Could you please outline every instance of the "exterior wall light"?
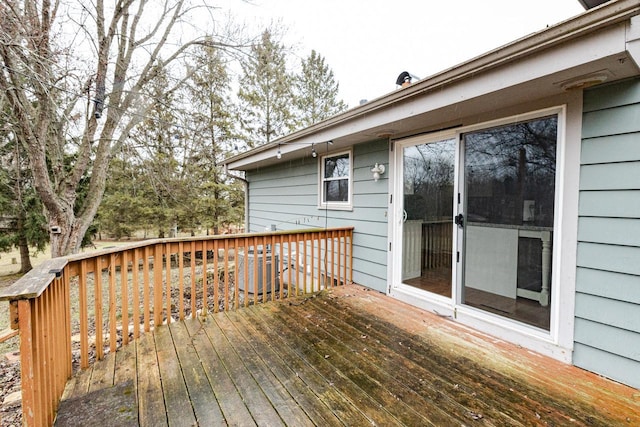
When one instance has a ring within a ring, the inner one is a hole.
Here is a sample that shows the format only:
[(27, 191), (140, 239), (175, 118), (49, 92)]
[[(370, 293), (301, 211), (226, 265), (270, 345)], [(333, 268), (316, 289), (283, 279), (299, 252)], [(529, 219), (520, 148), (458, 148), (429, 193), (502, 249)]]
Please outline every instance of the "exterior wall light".
[(282, 158), (282, 154), (280, 148), (280, 146), (278, 146), (278, 151), (277, 149), (276, 157), (277, 159), (281, 159)]
[(382, 174), (384, 174), (386, 169), (384, 165), (376, 163), (374, 167), (370, 170), (373, 174), (373, 178), (375, 182), (377, 182)]
[(312, 144), (312, 148), (311, 153), (312, 157), (315, 158), (317, 157), (317, 152), (316, 152), (314, 144)]

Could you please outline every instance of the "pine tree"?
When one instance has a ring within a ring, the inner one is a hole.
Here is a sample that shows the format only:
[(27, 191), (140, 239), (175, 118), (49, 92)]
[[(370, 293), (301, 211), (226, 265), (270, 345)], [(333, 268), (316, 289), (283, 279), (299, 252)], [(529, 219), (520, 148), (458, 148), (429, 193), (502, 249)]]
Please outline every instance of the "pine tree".
[(13, 132), (5, 130), (11, 129), (10, 123), (5, 121), (3, 114), (0, 118), (0, 250), (4, 251), (16, 247), (20, 253), (21, 273), (27, 273), (32, 267), (30, 253), (30, 247), (35, 247), (37, 251), (44, 251), (48, 240), (48, 233), (46, 220), (43, 214), (43, 207), (35, 189), (28, 158), (21, 144), (17, 141)]
[(260, 43), (253, 46), (249, 58), (242, 65), (243, 73), (238, 94), (241, 105), (240, 123), (244, 132), (244, 138), (249, 147), (253, 147), (267, 143), (291, 131), (294, 125), (292, 107), (292, 79), (286, 72), (286, 62), (285, 47), (276, 41), (271, 31), (267, 29), (262, 34)]
[(338, 99), (339, 85), (335, 80), (333, 72), (325, 62), (324, 58), (313, 49), (310, 54), (306, 59), (302, 61), (301, 72), (295, 79), (295, 84), (297, 115), (298, 126), (303, 127), (307, 127), (341, 112), (347, 110), (347, 104)]
[(237, 209), (232, 208), (229, 199), (229, 194), (237, 190), (227, 178), (218, 163), (229, 155), (237, 137), (234, 118), (236, 109), (230, 98), (231, 80), (227, 68), (227, 58), (220, 49), (205, 44), (197, 52), (194, 59), (193, 70), (186, 94), (189, 100), (189, 112), (185, 116), (185, 128), (191, 132), (191, 147), (186, 156), (185, 171), (190, 177), (195, 192), (191, 211), (193, 228), (199, 225), (217, 234), (229, 224), (237, 222)]

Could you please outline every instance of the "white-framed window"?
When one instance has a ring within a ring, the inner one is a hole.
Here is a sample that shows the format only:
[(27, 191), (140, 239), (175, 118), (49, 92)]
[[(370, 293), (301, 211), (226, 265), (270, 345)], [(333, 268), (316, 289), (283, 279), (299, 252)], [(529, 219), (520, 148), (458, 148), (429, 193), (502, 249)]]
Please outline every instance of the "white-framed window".
[(319, 207), (333, 209), (352, 209), (352, 151), (346, 151), (329, 154), (321, 157), (320, 161), (319, 200)]

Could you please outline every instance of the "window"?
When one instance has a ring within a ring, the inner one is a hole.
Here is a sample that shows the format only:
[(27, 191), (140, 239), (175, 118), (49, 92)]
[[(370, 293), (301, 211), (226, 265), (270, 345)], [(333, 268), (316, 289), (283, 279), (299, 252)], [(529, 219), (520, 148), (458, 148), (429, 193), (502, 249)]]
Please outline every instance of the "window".
[(351, 151), (324, 156), (321, 159), (320, 201), (320, 206), (323, 207), (337, 209), (351, 209)]

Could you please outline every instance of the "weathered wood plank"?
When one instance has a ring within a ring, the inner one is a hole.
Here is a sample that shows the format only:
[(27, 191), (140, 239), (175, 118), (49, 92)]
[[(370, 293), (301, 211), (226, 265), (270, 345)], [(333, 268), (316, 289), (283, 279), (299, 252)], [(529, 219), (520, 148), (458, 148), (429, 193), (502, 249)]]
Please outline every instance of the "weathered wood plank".
[(252, 416), (246, 406), (242, 396), (238, 392), (203, 327), (206, 320), (202, 324), (199, 318), (194, 319), (188, 319), (184, 321), (192, 341), (194, 347), (200, 358), (204, 370), (207, 376), (226, 421), (229, 425), (244, 426), (255, 426)]
[(255, 421), (259, 425), (268, 425), (273, 426), (280, 425), (284, 425), (280, 417), (251, 374), (247, 369), (243, 362), (243, 355), (236, 353), (220, 329), (216, 322), (210, 320), (217, 319), (218, 316), (210, 316), (203, 325), (204, 329), (227, 371)]
[(156, 347), (153, 334), (143, 334), (137, 343), (137, 370), (143, 374), (138, 376), (138, 382), (137, 386), (138, 394), (139, 416), (139, 422), (142, 427), (168, 426), (167, 418), (164, 400), (162, 397), (162, 388), (156, 352)]
[(171, 324), (170, 328), (179, 361), (198, 425), (205, 426), (213, 426), (226, 424), (223, 415), (196, 350), (192, 342), (184, 322), (175, 322)]
[[(478, 409), (463, 406), (453, 399), (449, 399), (434, 387), (429, 387), (429, 383), (423, 379), (424, 373), (415, 365), (412, 370), (399, 368), (401, 363), (397, 360), (402, 356), (375, 342), (371, 343), (366, 331), (360, 331), (354, 328), (333, 328), (339, 319), (325, 312), (321, 311), (321, 307), (306, 304), (290, 308), (283, 307), (282, 319), (289, 324), (297, 324), (302, 332), (317, 341), (316, 349), (330, 356), (329, 360), (336, 370), (343, 372), (405, 425), (429, 425), (433, 426), (463, 424), (470, 420), (463, 415), (472, 412), (478, 413)], [(373, 322), (372, 328), (378, 326)]]
[[(558, 364), (539, 357), (533, 357), (526, 352), (518, 352), (515, 346), (504, 349), (490, 344), (484, 336), (463, 332), (454, 325), (430, 320), (433, 316), (425, 312), (419, 322), (414, 315), (420, 311), (410, 308), (403, 308), (398, 305), (380, 304), (384, 302), (384, 296), (373, 292), (367, 292), (369, 297), (344, 300), (335, 305), (343, 324), (353, 324), (355, 318), (363, 325), (371, 324), (371, 318), (380, 317), (390, 327), (382, 327), (384, 323), (377, 324), (379, 330), (369, 329), (370, 335), (419, 364), (449, 370), (445, 375), (457, 384), (473, 384), (472, 389), (478, 397), (523, 424), (530, 425), (545, 422), (551, 425), (583, 424), (613, 425), (610, 412), (604, 410), (603, 403), (590, 402), (585, 399), (575, 399), (575, 385), (581, 382), (580, 377), (582, 373), (567, 365)], [(432, 339), (444, 350), (439, 358), (425, 343)], [(513, 425), (511, 421), (497, 419), (497, 423)], [(592, 388), (591, 381), (585, 381), (582, 387)], [(433, 365), (428, 365), (434, 357), (439, 360)], [(595, 394), (601, 394), (595, 386), (591, 392)], [(419, 336), (411, 332), (416, 329), (420, 331)], [(615, 402), (608, 402), (607, 406), (613, 406)], [(430, 324), (437, 327), (433, 330), (429, 328)]]
[(55, 426), (102, 425), (138, 426), (138, 406), (136, 401), (135, 382), (135, 344), (131, 344), (119, 352), (107, 355), (105, 359), (95, 363), (93, 367), (81, 372), (74, 377), (74, 389), (68, 388), (58, 412), (59, 414), (55, 422)]
[(55, 426), (60, 427), (95, 426), (118, 426), (135, 427), (139, 425), (137, 407), (129, 405), (132, 385), (131, 380), (123, 383), (97, 390), (72, 399), (62, 401), (55, 422)]
[(191, 406), (189, 396), (180, 365), (178, 359), (170, 331), (169, 326), (163, 326), (154, 329), (154, 334), (160, 375), (162, 382), (162, 391), (167, 412), (167, 417), (169, 426), (192, 425), (196, 425), (195, 415)]
[[(237, 354), (242, 355), (242, 359), (246, 368), (251, 374), (264, 394), (265, 394), (286, 425), (305, 426), (310, 426), (314, 425), (280, 381), (269, 369), (261, 359), (259, 355), (249, 344), (244, 336), (244, 332), (239, 332), (236, 327), (226, 315), (215, 316), (216, 322), (235, 350)], [(261, 347), (265, 347), (268, 345), (265, 341)], [(258, 352), (262, 352), (261, 348)]]
[(93, 366), (91, 378), (89, 386), (89, 392), (93, 392), (105, 388), (113, 386), (114, 382), (115, 366), (116, 359), (115, 357), (115, 353), (110, 353), (104, 358), (102, 363), (98, 363)]
[[(248, 310), (242, 310), (228, 313), (229, 318), (241, 328), (247, 341), (266, 363), (271, 371), (276, 375), (292, 396), (316, 426), (343, 426), (342, 422), (338, 419), (332, 409), (324, 403), (323, 398), (312, 391), (313, 385), (307, 384), (299, 373), (284, 359), (275, 351), (274, 342), (261, 333), (254, 327), (254, 323), (244, 316)], [(284, 346), (277, 346), (282, 351)]]
[[(367, 364), (363, 357), (359, 357), (356, 352), (363, 348), (349, 347), (333, 337), (331, 333), (333, 328), (324, 315), (319, 313), (315, 310), (306, 311), (301, 309), (302, 305), (291, 308), (283, 305), (281, 311), (278, 315), (278, 319), (287, 325), (296, 325), (294, 333), (298, 334), (304, 340), (313, 344), (315, 351), (322, 355), (333, 370), (341, 372), (345, 376), (374, 402), (374, 406), (383, 408), (401, 424), (408, 425), (438, 425), (459, 424), (461, 420), (457, 420), (445, 412), (449, 408), (442, 401), (438, 403), (423, 401), (413, 407), (405, 402), (411, 403), (411, 390), (396, 382), (394, 378), (379, 367), (385, 362), (376, 356), (371, 364)], [(394, 367), (387, 365), (391, 373), (396, 374)], [(442, 409), (438, 408), (438, 404), (443, 405)], [(428, 413), (429, 417), (425, 418), (424, 413)], [(421, 411), (415, 410), (419, 406)]]
[(75, 399), (89, 392), (89, 386), (91, 379), (91, 369), (85, 369), (87, 370), (82, 370), (73, 375), (67, 384), (61, 400)]
[[(156, 339), (150, 334), (110, 355), (93, 368), (76, 375), (68, 385), (56, 425), (137, 425), (168, 425), (163, 389), (174, 388), (173, 381), (183, 381), (181, 391), (167, 399), (167, 408), (181, 399), (180, 405), (193, 406), (194, 416), (177, 420), (180, 425), (339, 425), (504, 425), (634, 425), (640, 421), (640, 406), (632, 389), (521, 349), (514, 345), (496, 341), (425, 312), (356, 286), (335, 287), (311, 298), (282, 301), (175, 323), (155, 329)], [(603, 358), (603, 363), (618, 364), (622, 375), (631, 369), (620, 359)], [(593, 347), (576, 344), (576, 363), (581, 363), (585, 353)], [(109, 375), (112, 371), (114, 385), (102, 389)], [(207, 410), (217, 413), (215, 418), (200, 414)], [(136, 383), (141, 404), (135, 407)], [(92, 374), (95, 391), (88, 392)], [(259, 412), (268, 409), (267, 417)], [(110, 367), (115, 357), (115, 369)]]
[(56, 274), (62, 271), (68, 262), (66, 258), (56, 258), (45, 260), (40, 264), (9, 286), (0, 289), (0, 301), (23, 299), (30, 299), (38, 296), (56, 279)]
[[(322, 306), (328, 310), (335, 309), (346, 324), (353, 325), (362, 330), (368, 330), (371, 338), (397, 353), (396, 360), (407, 360), (418, 366), (414, 371), (441, 389), (447, 399), (452, 397), (484, 410), (480, 412), (472, 411), (465, 413), (470, 416), (477, 413), (482, 414), (484, 420), (511, 425), (528, 425), (534, 421), (533, 417), (536, 413), (545, 414), (551, 411), (553, 402), (545, 401), (541, 393), (513, 380), (508, 366), (500, 366), (500, 372), (477, 363), (465, 353), (465, 348), (455, 336), (452, 340), (440, 340), (432, 341), (429, 334), (414, 335), (407, 330), (417, 326), (412, 313), (401, 310), (393, 311), (387, 307), (377, 306), (375, 302), (370, 302), (377, 307), (375, 314), (351, 310), (347, 313), (330, 304)], [(567, 414), (560, 414), (561, 424), (568, 422)], [(377, 294), (372, 294), (371, 300), (377, 299)], [(524, 372), (530, 367), (518, 367)], [(404, 325), (406, 328), (398, 328), (394, 325)], [(458, 392), (466, 391), (467, 396)], [(541, 400), (532, 399), (533, 395)], [(474, 398), (469, 400), (469, 394)], [(440, 332), (446, 334), (445, 329)], [(392, 318), (394, 323), (389, 323)], [(425, 313), (425, 317), (431, 316)]]
[[(436, 425), (465, 424), (479, 415), (485, 419), (498, 418), (510, 425), (520, 425), (518, 412), (505, 411), (501, 405), (493, 405), (484, 401), (483, 396), (476, 388), (477, 380), (474, 376), (469, 378), (466, 372), (450, 362), (451, 357), (440, 352), (434, 352), (433, 348), (436, 344), (428, 341), (416, 340), (413, 336), (394, 329), (380, 319), (374, 316), (357, 316), (350, 312), (334, 307), (323, 298), (321, 302), (313, 299), (306, 305), (312, 305), (313, 309), (309, 315), (318, 316), (321, 312), (330, 317), (327, 323), (341, 326), (333, 328), (331, 333), (343, 340), (345, 345), (366, 363), (366, 372), (375, 371), (375, 366), (390, 373), (395, 379), (408, 387), (410, 391), (404, 390), (392, 384), (386, 385), (411, 406), (424, 412)], [(399, 322), (404, 320), (401, 313), (396, 313)], [(361, 343), (354, 342), (353, 337), (360, 337)], [(412, 348), (417, 353), (414, 358)], [(375, 312), (379, 312), (383, 309), (379, 308)]]
[(259, 332), (263, 334), (273, 343), (272, 347), (287, 364), (314, 392), (325, 405), (333, 410), (334, 414), (346, 425), (372, 425), (373, 420), (369, 418), (358, 408), (357, 397), (347, 395), (344, 389), (336, 386), (331, 378), (339, 373), (332, 372), (329, 378), (323, 371), (319, 371), (299, 350), (296, 344), (288, 341), (285, 337), (278, 332), (279, 326), (273, 324), (270, 314), (262, 313), (257, 308), (253, 307), (238, 313), (247, 318)]
[(137, 382), (136, 359), (137, 361), (136, 350), (137, 342), (133, 340), (130, 344), (120, 347), (116, 353), (116, 360), (114, 376), (114, 384), (134, 380), (134, 383)]
[(19, 334), (19, 330), (14, 330), (9, 328), (3, 329), (5, 330), (0, 331), (0, 343), (1, 343)]

